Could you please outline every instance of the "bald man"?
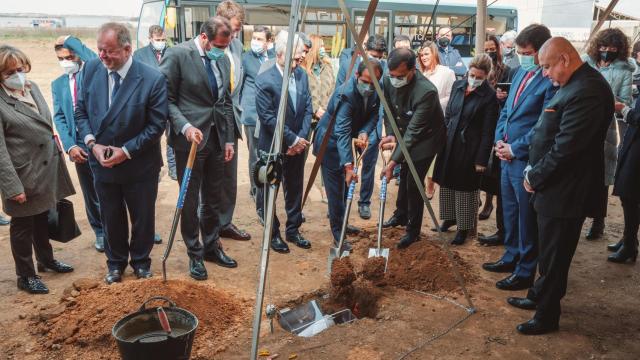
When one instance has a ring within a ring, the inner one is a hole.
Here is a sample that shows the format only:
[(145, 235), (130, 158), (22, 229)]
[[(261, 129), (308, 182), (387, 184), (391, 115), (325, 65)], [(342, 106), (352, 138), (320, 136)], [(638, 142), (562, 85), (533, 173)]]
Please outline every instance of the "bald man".
[(566, 292), (568, 274), (571, 261), (575, 251), (585, 217), (601, 206), (592, 200), (592, 194), (604, 185), (604, 142), (609, 125), (614, 113), (614, 98), (607, 82), (599, 72), (582, 62), (576, 49), (564, 38), (556, 37), (548, 40), (539, 50), (539, 62), (543, 70), (543, 74), (561, 88), (547, 105), (533, 130), (529, 153), (529, 164), (525, 170), (524, 186), (528, 192), (533, 193), (532, 199), (537, 215), (539, 238), (539, 277), (525, 298), (508, 298), (509, 304), (521, 308), (536, 310), (534, 318), (516, 327), (519, 332), (526, 335), (544, 334), (558, 329), (561, 310), (560, 301)]

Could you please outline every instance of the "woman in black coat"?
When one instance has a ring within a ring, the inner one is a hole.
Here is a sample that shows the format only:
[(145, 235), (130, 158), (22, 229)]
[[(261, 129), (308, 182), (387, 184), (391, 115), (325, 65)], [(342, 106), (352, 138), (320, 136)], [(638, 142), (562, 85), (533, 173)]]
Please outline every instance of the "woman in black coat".
[(498, 113), (498, 103), (495, 92), (486, 80), (491, 70), (492, 62), (489, 56), (483, 54), (475, 57), (470, 64), (467, 78), (455, 82), (452, 88), (450, 100), (447, 107), (445, 121), (447, 125), (447, 143), (444, 151), (437, 158), (434, 176), (434, 181), (440, 185), (440, 217), (443, 221), (441, 228), (446, 232), (450, 226), (457, 225), (458, 232), (452, 244), (459, 245), (465, 241), (470, 229), (475, 229), (478, 209), (480, 178), (486, 169), (491, 152)]
[[(630, 260), (635, 263), (638, 252), (638, 232), (640, 224), (640, 173), (640, 101), (637, 101), (634, 109), (630, 110), (628, 107), (624, 107), (623, 111), (628, 126), (618, 158), (613, 194), (620, 197), (622, 203), (624, 218), (624, 230), (623, 237), (618, 243), (609, 245), (608, 249), (616, 252), (608, 257), (609, 262), (623, 263)], [(616, 103), (616, 110), (622, 108), (622, 103)]]

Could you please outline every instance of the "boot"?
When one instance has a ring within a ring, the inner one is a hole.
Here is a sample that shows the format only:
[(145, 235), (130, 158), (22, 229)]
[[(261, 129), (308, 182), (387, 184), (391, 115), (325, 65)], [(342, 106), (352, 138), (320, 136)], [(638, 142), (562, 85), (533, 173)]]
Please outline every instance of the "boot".
[(478, 218), (480, 219), (478, 220), (486, 220), (490, 217), (493, 210), (493, 195), (491, 195), (487, 193), (485, 199), (484, 207), (480, 213)]
[(586, 239), (589, 240), (595, 240), (600, 238), (603, 236), (604, 232), (605, 225), (604, 218), (594, 218), (593, 221), (591, 228), (589, 230), (586, 235)]
[(624, 242), (624, 238), (623, 238), (616, 243), (614, 243), (607, 245), (607, 250), (613, 252), (617, 252), (622, 246)]
[[(440, 231), (442, 232), (446, 232), (450, 229), (449, 228), (456, 225), (456, 220), (444, 220), (440, 225)], [(436, 232), (439, 230), (435, 227), (431, 229)]]
[(625, 242), (619, 249), (616, 253), (612, 254), (608, 257), (608, 261), (616, 263), (624, 263), (630, 260), (632, 263), (636, 263), (638, 252), (638, 238), (625, 238)]
[(456, 235), (454, 239), (451, 243), (453, 245), (463, 245), (469, 233), (469, 230), (458, 230)]

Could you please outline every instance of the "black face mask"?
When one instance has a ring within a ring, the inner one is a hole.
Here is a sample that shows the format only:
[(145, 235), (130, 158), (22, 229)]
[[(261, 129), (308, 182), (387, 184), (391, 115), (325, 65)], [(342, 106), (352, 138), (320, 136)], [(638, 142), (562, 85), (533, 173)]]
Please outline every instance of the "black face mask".
[(446, 37), (442, 37), (437, 40), (439, 47), (445, 48), (450, 44), (450, 40)]
[(494, 61), (494, 64), (497, 60), (497, 52), (493, 51), (494, 52), (486, 52), (486, 53), (491, 59), (493, 63)]
[(617, 58), (619, 53), (616, 51), (600, 51), (600, 60), (604, 61), (605, 62), (610, 62), (616, 59)]

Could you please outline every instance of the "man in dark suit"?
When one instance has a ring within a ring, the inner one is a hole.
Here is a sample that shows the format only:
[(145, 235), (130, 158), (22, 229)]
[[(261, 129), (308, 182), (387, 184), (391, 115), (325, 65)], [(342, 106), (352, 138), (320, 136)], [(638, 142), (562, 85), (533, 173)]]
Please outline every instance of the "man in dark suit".
[[(414, 53), (408, 49), (399, 48), (392, 51), (388, 59), (389, 76), (384, 78), (384, 87), (385, 98), (389, 100), (392, 114), (401, 133), (417, 172), (423, 183), (429, 167), (435, 156), (443, 149), (446, 139), (446, 131), (443, 112), (439, 101), (436, 87), (416, 69), (416, 58)], [(414, 242), (420, 240), (420, 233), (423, 217), (424, 203), (416, 184), (410, 173), (399, 145), (394, 152), (387, 167), (383, 170), (388, 181), (392, 178), (393, 170), (397, 165), (402, 163), (400, 175), (402, 180), (400, 184), (394, 217), (403, 217), (407, 219), (406, 233), (397, 244), (398, 248), (405, 248)], [(396, 141), (390, 122), (385, 113), (385, 125), (387, 136), (380, 141), (380, 146)]]
[[(95, 177), (95, 185), (107, 238), (105, 246), (109, 271), (105, 279), (108, 284), (120, 281), (128, 259), (138, 278), (151, 278), (149, 255), (153, 246), (155, 219), (155, 203), (157, 195), (159, 173), (162, 163), (159, 141), (168, 115), (166, 81), (160, 72), (133, 59), (130, 34), (124, 25), (116, 23), (106, 23), (99, 29), (97, 43), (100, 59), (91, 60), (85, 64), (81, 90), (78, 96), (75, 113), (78, 130), (91, 154), (89, 161)], [(129, 242), (129, 217), (131, 221), (131, 241)]]
[[(224, 0), (217, 7), (216, 15), (228, 19), (231, 26), (232, 36), (232, 40), (225, 52), (230, 62), (230, 88), (233, 105), (235, 130), (234, 133), (234, 149), (237, 153), (238, 140), (242, 138), (242, 131), (241, 118), (243, 110), (241, 106), (241, 95), (243, 84), (244, 72), (242, 60), (243, 44), (238, 38), (245, 20), (245, 13), (243, 7), (234, 1), (230, 0)], [(223, 179), (222, 187), (224, 190), (220, 192), (220, 201), (219, 205), (221, 226), (220, 231), (220, 237), (229, 238), (236, 240), (250, 240), (251, 236), (247, 232), (236, 227), (232, 222), (237, 196), (237, 175), (238, 157), (234, 156), (230, 161), (225, 163), (223, 169)]]
[[(329, 125), (330, 119), (335, 115), (335, 124), (322, 160), (322, 175), (327, 193), (330, 223), (335, 245), (337, 247), (341, 230), (342, 220), (345, 215), (345, 205), (344, 198), (345, 186), (348, 187), (352, 179), (358, 179), (353, 170), (355, 164), (352, 152), (352, 139), (357, 137), (360, 149), (364, 149), (369, 141), (369, 134), (374, 130), (378, 123), (380, 102), (371, 82), (378, 81), (382, 75), (382, 68), (378, 60), (370, 60), (376, 74), (372, 78), (363, 61), (357, 69), (356, 76), (335, 90), (329, 102), (327, 108), (316, 129), (314, 152), (316, 156)], [(345, 240), (345, 249), (350, 250), (350, 244)]]
[(529, 159), (529, 147), (532, 130), (546, 105), (555, 94), (555, 89), (550, 81), (543, 76), (538, 59), (539, 48), (552, 36), (549, 29), (543, 25), (532, 24), (521, 31), (516, 39), (517, 51), (526, 61), (514, 77), (510, 92), (497, 124), (495, 136), (495, 152), (501, 160), (501, 190), (504, 225), (504, 236), (505, 252), (499, 261), (482, 264), (486, 271), (512, 273), (507, 277), (497, 282), (496, 287), (503, 290), (519, 290), (526, 289), (532, 285), (536, 273), (538, 249), (538, 237), (535, 211), (530, 203), (530, 194), (521, 186), (525, 177), (523, 173)]
[(189, 271), (191, 277), (197, 280), (205, 280), (208, 276), (203, 260), (212, 261), (221, 266), (231, 268), (237, 267), (237, 262), (226, 255), (219, 240), (219, 232), (221, 225), (219, 203), (222, 186), (223, 174), (220, 169), (234, 157), (234, 139), (235, 123), (230, 88), (230, 63), (225, 54), (225, 50), (231, 41), (231, 26), (226, 18), (212, 17), (202, 24), (200, 35), (193, 39), (168, 49), (160, 68), (168, 80), (170, 132), (169, 140), (175, 150), (180, 182), (187, 162), (191, 142), (196, 142), (199, 146), (184, 204), (181, 225), (181, 232), (187, 248), (190, 261)]
[(74, 115), (78, 94), (81, 90), (83, 72), (81, 71), (85, 62), (97, 58), (96, 54), (88, 48), (78, 39), (72, 36), (58, 38), (54, 46), (57, 58), (65, 73), (52, 82), (51, 87), (53, 99), (54, 122), (64, 150), (75, 165), (78, 178), (82, 192), (88, 221), (96, 237), (94, 247), (99, 252), (104, 252), (104, 244), (105, 234), (100, 214), (99, 202), (94, 185), (94, 177), (88, 162), (89, 151), (78, 133)]
[(614, 98), (609, 85), (600, 73), (581, 60), (578, 53), (567, 39), (555, 37), (546, 42), (539, 51), (538, 58), (544, 74), (561, 87), (544, 110), (533, 130), (529, 150), (529, 165), (525, 170), (524, 187), (533, 194), (532, 201), (537, 214), (539, 237), (539, 277), (525, 298), (509, 298), (508, 302), (515, 307), (536, 309), (534, 318), (516, 327), (519, 332), (528, 335), (544, 334), (558, 329), (561, 310), (560, 302), (566, 292), (569, 269), (580, 235), (585, 216), (602, 206), (590, 196), (604, 185), (604, 143), (607, 131), (614, 114)]
[[(272, 40), (272, 34), (270, 29), (265, 26), (255, 26), (252, 34), (251, 45), (251, 50), (245, 52), (242, 56), (242, 61), (244, 73), (243, 85), (241, 95), (241, 104), (242, 110), (241, 123), (243, 124), (245, 137), (249, 153), (249, 175), (253, 170), (253, 166), (257, 160), (257, 138), (255, 134), (256, 123), (258, 118), (255, 103), (256, 88), (255, 81), (261, 65), (269, 60), (275, 58), (275, 52), (267, 50), (267, 43)], [(251, 197), (255, 199), (256, 193), (256, 187), (253, 176), (250, 176), (251, 187), (250, 192)]]
[[(167, 41), (164, 29), (158, 25), (153, 25), (149, 27), (149, 43), (147, 46), (137, 49), (133, 54), (134, 59), (146, 64), (154, 68), (158, 69), (163, 56), (167, 48)], [(169, 173), (169, 177), (173, 180), (177, 180), (177, 176), (175, 159), (175, 155), (173, 149), (170, 145), (167, 145), (166, 152), (167, 162)], [(154, 241), (157, 243), (161, 243), (161, 239), (157, 234)]]
[[(283, 183), (285, 202), (285, 209), (287, 214), (286, 231), (286, 240), (293, 243), (297, 246), (306, 249), (311, 248), (311, 243), (300, 234), (299, 229), (302, 223), (302, 215), (301, 211), (304, 175), (304, 151), (310, 144), (306, 139), (309, 135), (313, 110), (310, 94), (308, 90), (308, 79), (304, 70), (297, 66), (304, 50), (304, 45), (299, 36), (295, 33), (293, 47), (292, 72), (288, 75), (289, 81), (289, 95), (286, 112), (282, 145), (281, 151), (286, 153), (283, 166)], [(284, 75), (285, 55), (288, 39), (288, 32), (282, 29), (276, 39), (276, 64), (256, 77), (256, 110), (259, 115), (260, 131), (258, 149), (266, 152), (270, 151), (272, 140), (276, 129), (277, 117), (281, 94), (281, 89)], [(271, 242), (271, 246), (274, 251), (282, 253), (288, 253), (289, 249), (287, 244), (282, 240), (279, 227), (280, 223), (278, 217), (274, 215), (273, 232)], [(256, 203), (259, 216), (264, 217), (264, 192), (259, 189)]]

